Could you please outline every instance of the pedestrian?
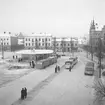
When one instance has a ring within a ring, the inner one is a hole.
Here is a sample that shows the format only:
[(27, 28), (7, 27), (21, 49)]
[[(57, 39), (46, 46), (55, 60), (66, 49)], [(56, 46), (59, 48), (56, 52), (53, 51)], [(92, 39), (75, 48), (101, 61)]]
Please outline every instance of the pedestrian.
[(55, 73), (57, 73), (57, 65), (55, 68)]
[(71, 72), (71, 67), (70, 65), (69, 71)]
[(27, 98), (27, 88), (25, 86), (24, 91), (24, 97)]
[(31, 68), (31, 63), (32, 65), (31, 61), (29, 63)]
[(21, 93), (21, 98), (23, 101), (24, 97), (24, 88), (22, 88)]
[(14, 60), (14, 56), (13, 54), (13, 58)]
[(60, 71), (60, 66), (58, 66), (58, 71)]

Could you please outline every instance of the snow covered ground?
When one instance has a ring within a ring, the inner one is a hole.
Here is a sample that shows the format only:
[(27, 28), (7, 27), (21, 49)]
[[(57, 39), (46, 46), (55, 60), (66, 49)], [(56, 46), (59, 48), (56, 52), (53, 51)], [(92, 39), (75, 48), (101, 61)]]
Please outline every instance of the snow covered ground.
[[(24, 105), (25, 102), (25, 105), (44, 105), (42, 104), (47, 105), (92, 105), (93, 98), (92, 97), (92, 92), (91, 88), (87, 88), (87, 86), (92, 86), (92, 77), (90, 76), (84, 76), (84, 67), (83, 63), (79, 62), (72, 70), (72, 72), (70, 72), (67, 70), (65, 70), (55, 78), (54, 78), (52, 82), (51, 82), (41, 90), (37, 96), (35, 96), (35, 98), (29, 102), (30, 101), (26, 101), (29, 99), (25, 99), (27, 100), (20, 105)], [(34, 98), (34, 95), (33, 96)]]
[[(20, 98), (20, 92), (23, 87), (27, 87), (28, 91), (32, 90), (34, 87), (38, 85), (38, 83), (39, 83), (45, 79), (50, 75), (53, 73), (54, 73), (55, 67), (56, 64), (55, 64), (53, 65), (52, 65), (47, 68), (43, 70), (39, 70), (37, 69), (27, 75), (17, 79), (18, 80), (16, 80), (5, 85), (3, 86), (5, 87), (0, 88), (0, 105), (10, 105), (14, 102)], [(66, 59), (67, 58), (62, 57), (64, 58), (58, 59), (58, 63), (57, 64), (61, 66), (63, 65)], [(12, 76), (11, 75), (13, 76), (14, 73), (10, 73), (12, 74), (8, 76)], [(7, 78), (7, 80), (10, 79), (10, 78), (11, 77)], [(12, 72), (17, 72), (15, 71), (14, 71)], [(18, 70), (17, 73), (19, 72)]]
[(92, 82), (93, 80), (91, 76), (84, 76), (84, 62), (83, 62), (80, 60), (76, 66), (72, 69), (72, 72), (70, 72), (64, 68), (61, 69), (63, 69), (62, 72), (55, 76), (50, 77), (52, 78), (47, 77), (49, 78), (45, 81), (42, 81), (41, 84), (38, 85), (33, 87), (31, 91), (28, 92), (28, 98), (23, 101), (18, 100), (12, 104), (15, 105), (79, 105), (77, 104), (84, 105), (92, 105), (93, 98), (92, 97), (92, 91), (91, 87), (93, 82)]

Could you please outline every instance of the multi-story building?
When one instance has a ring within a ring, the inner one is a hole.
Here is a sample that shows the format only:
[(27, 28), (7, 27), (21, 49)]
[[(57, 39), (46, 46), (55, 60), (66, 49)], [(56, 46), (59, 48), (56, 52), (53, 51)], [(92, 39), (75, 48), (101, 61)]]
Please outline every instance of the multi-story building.
[[(53, 48), (55, 49), (55, 51), (57, 51), (57, 52), (70, 52), (71, 50), (77, 50), (78, 49), (78, 39), (75, 38), (68, 38), (68, 37), (59, 37), (59, 38), (53, 37), (53, 42), (52, 43), (53, 43)], [(55, 47), (55, 48), (54, 48)]]
[(0, 52), (1, 50), (6, 51), (13, 51), (23, 49), (24, 47), (23, 43), (21, 44), (17, 43), (19, 42), (19, 38), (14, 34), (13, 35), (10, 31), (9, 33), (5, 32), (1, 34), (0, 35)]
[(26, 49), (34, 49), (32, 48), (37, 49), (51, 49), (52, 47), (52, 35), (51, 34), (43, 33), (31, 33), (33, 34), (24, 35), (24, 45)]
[(96, 50), (99, 44), (99, 38), (103, 39), (102, 40), (103, 46), (105, 46), (105, 26), (101, 29), (103, 30), (97, 30), (96, 26), (96, 22), (95, 24), (94, 19), (91, 23), (89, 33), (89, 44), (91, 48), (92, 46), (92, 49)]
[(4, 50), (8, 50), (13, 51), (23, 49), (51, 49), (55, 50), (59, 52), (70, 52), (72, 50), (77, 50), (78, 48), (78, 39), (74, 38), (62, 37), (54, 37), (50, 34), (46, 33), (37, 33), (25, 34), (20, 32), (19, 34), (13, 34), (9, 32), (10, 33), (7, 33), (1, 34), (0, 41), (1, 45), (0, 49), (1, 48), (2, 51), (2, 42), (3, 44), (3, 48)]

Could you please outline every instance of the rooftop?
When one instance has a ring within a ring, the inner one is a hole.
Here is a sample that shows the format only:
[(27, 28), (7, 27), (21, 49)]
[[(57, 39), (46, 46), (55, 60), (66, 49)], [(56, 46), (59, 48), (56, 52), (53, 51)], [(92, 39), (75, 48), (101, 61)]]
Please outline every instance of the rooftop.
[(45, 50), (43, 49), (39, 50), (33, 49), (35, 50), (23, 50), (15, 52), (17, 54), (49, 54), (53, 53), (53, 50)]

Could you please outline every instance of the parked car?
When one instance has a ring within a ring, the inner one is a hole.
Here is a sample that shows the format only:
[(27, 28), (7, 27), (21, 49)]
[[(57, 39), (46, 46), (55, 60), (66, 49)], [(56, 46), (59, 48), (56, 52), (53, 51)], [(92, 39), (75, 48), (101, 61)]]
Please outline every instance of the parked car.
[(84, 74), (87, 75), (92, 75), (93, 77), (94, 73), (94, 63), (93, 62), (89, 62), (85, 65), (85, 69)]

